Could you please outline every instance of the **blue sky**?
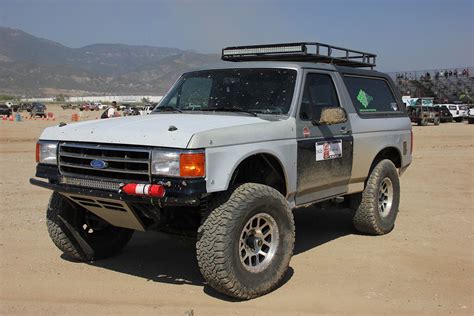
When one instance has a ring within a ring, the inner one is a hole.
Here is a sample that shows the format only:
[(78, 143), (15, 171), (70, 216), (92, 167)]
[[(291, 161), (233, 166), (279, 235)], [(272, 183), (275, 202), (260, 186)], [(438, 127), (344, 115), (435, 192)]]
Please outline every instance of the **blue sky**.
[(218, 53), (222, 47), (233, 45), (299, 41), (317, 41), (370, 52), (378, 53), (378, 69), (385, 71), (410, 70), (470, 66), (474, 66), (474, 0), (316, 0), (310, 1), (298, 0), (276, 1), (268, 0), (244, 1), (190, 0), (163, 1), (87, 0), (0, 0), (0, 25), (21, 29), (36, 36), (54, 40), (71, 47), (79, 47), (95, 43), (117, 43), (174, 47), (208, 53)]

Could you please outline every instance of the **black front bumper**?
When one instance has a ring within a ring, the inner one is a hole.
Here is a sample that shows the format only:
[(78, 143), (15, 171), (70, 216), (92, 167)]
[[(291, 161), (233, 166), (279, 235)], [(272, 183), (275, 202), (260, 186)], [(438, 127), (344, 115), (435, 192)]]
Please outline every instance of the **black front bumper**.
[(162, 198), (156, 198), (135, 196), (131, 196), (116, 192), (93, 189), (60, 184), (56, 184), (40, 180), (34, 178), (30, 178), (30, 184), (55, 191), (61, 193), (66, 193), (103, 198), (119, 200), (131, 203), (147, 203), (161, 207), (172, 206), (199, 206), (201, 197), (200, 195), (192, 196), (182, 196), (178, 197), (166, 196)]
[(147, 203), (161, 207), (172, 206), (199, 206), (202, 197), (206, 194), (206, 183), (205, 179), (187, 179), (165, 178), (153, 178), (151, 183), (167, 183), (165, 187), (166, 191), (165, 197), (161, 198), (155, 198), (143, 196), (132, 196), (114, 191), (70, 185), (60, 183), (60, 175), (56, 166), (38, 164), (36, 172), (36, 177), (45, 178), (47, 181), (40, 180), (35, 178), (30, 178), (30, 183), (33, 185), (59, 192), (111, 199), (119, 200), (131, 203)]

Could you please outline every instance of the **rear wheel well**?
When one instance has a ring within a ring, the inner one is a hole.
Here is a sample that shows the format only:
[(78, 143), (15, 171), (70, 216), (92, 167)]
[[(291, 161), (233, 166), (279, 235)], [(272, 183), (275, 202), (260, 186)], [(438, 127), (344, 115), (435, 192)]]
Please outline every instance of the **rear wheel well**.
[(376, 157), (374, 159), (371, 166), (369, 173), (369, 175), (378, 163), (382, 160), (387, 159), (393, 162), (396, 168), (400, 168), (401, 166), (401, 155), (398, 149), (394, 147), (387, 147), (378, 153)]
[(270, 154), (260, 153), (246, 158), (238, 165), (233, 174), (229, 185), (232, 186), (243, 183), (258, 183), (267, 185), (277, 190), (285, 197), (287, 192), (286, 187), (286, 181), (284, 172), (280, 161), (274, 156)]

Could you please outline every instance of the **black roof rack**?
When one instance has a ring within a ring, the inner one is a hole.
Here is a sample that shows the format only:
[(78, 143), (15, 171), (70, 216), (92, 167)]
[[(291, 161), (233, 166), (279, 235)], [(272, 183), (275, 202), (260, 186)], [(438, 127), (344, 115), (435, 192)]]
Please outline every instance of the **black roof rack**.
[(371, 53), (367, 53), (316, 42), (301, 42), (297, 43), (271, 44), (263, 45), (241, 46), (229, 47), (222, 49), (222, 55), (221, 59), (225, 61), (299, 61), (327, 63), (344, 66), (353, 67), (370, 67), (372, 68), (376, 66), (376, 55)]

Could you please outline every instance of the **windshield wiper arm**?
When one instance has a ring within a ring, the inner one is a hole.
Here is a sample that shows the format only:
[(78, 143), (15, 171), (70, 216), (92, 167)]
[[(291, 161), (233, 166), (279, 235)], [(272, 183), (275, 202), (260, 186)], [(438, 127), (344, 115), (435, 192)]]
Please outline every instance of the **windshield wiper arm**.
[(158, 112), (171, 111), (175, 111), (180, 113), (184, 112), (183, 111), (177, 108), (172, 106), (167, 105), (165, 106), (160, 106), (155, 108), (153, 112)]
[(198, 110), (200, 111), (207, 111), (226, 112), (236, 112), (247, 113), (257, 117), (258, 116), (256, 112), (251, 111), (243, 109), (239, 107), (230, 107), (232, 108), (224, 107), (216, 107), (214, 108), (206, 108)]

